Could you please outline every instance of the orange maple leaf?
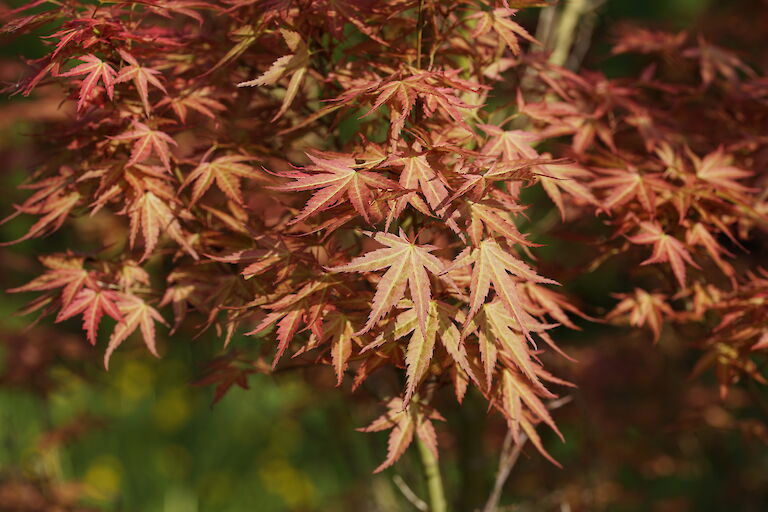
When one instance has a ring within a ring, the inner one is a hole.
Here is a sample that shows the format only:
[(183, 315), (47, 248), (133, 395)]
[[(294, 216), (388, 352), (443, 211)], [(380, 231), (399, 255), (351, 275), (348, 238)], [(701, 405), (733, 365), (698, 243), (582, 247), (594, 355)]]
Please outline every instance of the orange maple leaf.
[(429, 305), (431, 294), (431, 287), (427, 270), (435, 276), (443, 273), (443, 263), (429, 252), (437, 247), (420, 245), (408, 240), (402, 230), (399, 236), (383, 232), (374, 233), (373, 239), (388, 247), (369, 252), (353, 260), (348, 264), (327, 269), (332, 272), (370, 272), (389, 267), (378, 283), (369, 318), (365, 325), (356, 335), (369, 331), (381, 318), (387, 314), (404, 295), (407, 285), (417, 313), (419, 327), (422, 335), (426, 336)]
[(686, 272), (686, 263), (695, 268), (700, 268), (692, 258), (682, 242), (670, 235), (664, 232), (658, 224), (650, 222), (642, 222), (640, 225), (641, 229), (641, 233), (631, 237), (627, 237), (630, 242), (637, 244), (654, 244), (652, 256), (640, 264), (644, 265), (665, 262), (669, 263), (678, 282), (682, 288), (685, 288)]

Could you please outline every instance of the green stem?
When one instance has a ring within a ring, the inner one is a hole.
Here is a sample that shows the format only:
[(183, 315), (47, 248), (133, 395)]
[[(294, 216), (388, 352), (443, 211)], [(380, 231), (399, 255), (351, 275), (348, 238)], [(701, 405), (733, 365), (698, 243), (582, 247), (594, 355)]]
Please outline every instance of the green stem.
[(577, 24), (581, 16), (585, 11), (589, 4), (589, 0), (569, 0), (564, 8), (557, 27), (557, 31), (555, 35), (555, 46), (550, 57), (550, 62), (558, 66), (563, 66), (567, 61), (572, 45)]
[(448, 508), (439, 467), (438, 460), (426, 444), (417, 438), (417, 444), (421, 461), (423, 466), (428, 489), (430, 512), (447, 512)]
[(416, 68), (421, 69), (422, 52), (423, 38), (423, 34), (425, 19), (423, 10), (424, 6), (424, 0), (419, 0), (417, 18), (417, 57)]

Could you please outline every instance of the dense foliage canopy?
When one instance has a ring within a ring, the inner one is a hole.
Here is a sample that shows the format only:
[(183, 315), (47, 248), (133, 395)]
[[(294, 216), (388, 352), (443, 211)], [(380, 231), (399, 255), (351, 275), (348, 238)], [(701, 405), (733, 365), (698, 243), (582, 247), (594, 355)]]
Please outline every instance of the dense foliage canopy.
[[(580, 57), (574, 34), (580, 1), (561, 9), (559, 23), (540, 23), (535, 38), (520, 20), (545, 3), (533, 0), (397, 1), (333, 0), (150, 0), (117, 2), (37, 1), (9, 13), (2, 32), (14, 34), (54, 26), (45, 38), (51, 48), (9, 92), (27, 94), (49, 83), (65, 89), (67, 116), (46, 124), (47, 155), (25, 186), (31, 193), (12, 215), (35, 215), (35, 224), (16, 243), (51, 234), (76, 217), (107, 219), (121, 235), (115, 243), (89, 252), (73, 239), (69, 252), (41, 255), (42, 274), (13, 292), (40, 292), (25, 311), (53, 315), (57, 322), (78, 316), (91, 344), (105, 343), (104, 366), (134, 333), (157, 356), (156, 327), (192, 325), (201, 333), (215, 332), (226, 348), (237, 331), (264, 339), (258, 359), (231, 352), (212, 363), (204, 382), (217, 385), (217, 398), (255, 372), (317, 364), (330, 365), (338, 385), (367, 386), (385, 402), (385, 412), (364, 430), (391, 430), (388, 451), (377, 472), (395, 463), (415, 438), (437, 458), (435, 396), (452, 390), (459, 403), (471, 385), (506, 419), (513, 443), (531, 442), (549, 459), (535, 426), (541, 423), (560, 434), (550, 411), (557, 390), (571, 385), (546, 370), (547, 352), (568, 359), (556, 342), (557, 334), (587, 322), (627, 323), (645, 329), (658, 341), (667, 322), (683, 326), (701, 353), (695, 372), (715, 371), (722, 396), (741, 378), (765, 382), (755, 362), (768, 347), (768, 273), (749, 258), (748, 248), (763, 237), (768, 223), (765, 164), (768, 123), (768, 81), (754, 66), (704, 37), (626, 28), (619, 32), (612, 52), (638, 54), (643, 63), (637, 76), (616, 78), (578, 68)], [(619, 265), (632, 291), (620, 290), (612, 312), (571, 298), (562, 286), (607, 264)], [(565, 238), (567, 251), (541, 262), (542, 235)], [(99, 328), (105, 315), (111, 318), (109, 335)]]

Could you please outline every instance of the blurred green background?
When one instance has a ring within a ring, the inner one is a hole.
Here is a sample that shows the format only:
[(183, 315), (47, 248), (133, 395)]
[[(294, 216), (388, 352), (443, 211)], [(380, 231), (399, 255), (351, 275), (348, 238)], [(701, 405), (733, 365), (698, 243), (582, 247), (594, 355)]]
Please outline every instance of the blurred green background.
[[(420, 497), (426, 494), (416, 460), (409, 453), (393, 468), (377, 476), (370, 473), (386, 453), (386, 435), (355, 432), (380, 412), (363, 391), (351, 398), (347, 386), (335, 389), (330, 369), (250, 376), (250, 390), (234, 389), (212, 408), (213, 389), (191, 385), (203, 375), (205, 363), (222, 352), (211, 334), (194, 340), (192, 331), (182, 332), (162, 343), (164, 358), (154, 360), (136, 343), (127, 343), (114, 358), (109, 374), (101, 368), (102, 346), (90, 347), (82, 336), (77, 319), (53, 326), (49, 319), (27, 330), (30, 319), (12, 316), (31, 296), (0, 293), (0, 511), (72, 510), (175, 512), (388, 511), (415, 510), (398, 489), (395, 480), (402, 477)], [(768, 458), (762, 421), (766, 420), (768, 397), (763, 389), (736, 390), (723, 405), (710, 382), (685, 380), (693, 361), (682, 340), (668, 331), (661, 345), (653, 348), (645, 335), (615, 328), (591, 326), (580, 334), (563, 333), (564, 345), (580, 362), (575, 366), (554, 361), (555, 372), (578, 383), (573, 402), (556, 414), (567, 443), (546, 434), (546, 446), (565, 467), (559, 471), (528, 449), (512, 474), (502, 502), (511, 510), (710, 511), (768, 511)], [(440, 427), (444, 476), (448, 493), (458, 512), (480, 507), (491, 488), (504, 428), (499, 418), (487, 417), (484, 402), (471, 393), (460, 412), (447, 397), (443, 405), (451, 430)], [(593, 55), (585, 65), (619, 75), (630, 63), (608, 57), (606, 39), (615, 23), (627, 21), (673, 30), (697, 26), (705, 15), (712, 17), (717, 2), (706, 0), (610, 0), (601, 8)], [(4, 191), (1, 215), (11, 212), (11, 203), (24, 195), (14, 189), (28, 173), (35, 147), (30, 137), (39, 114), (20, 115), (29, 99), (0, 98), (0, 185)], [(0, 250), (0, 286), (4, 289), (29, 281), (39, 269), (33, 256), (64, 249), (75, 225), (47, 238)], [(21, 38), (1, 47), (3, 80), (13, 80), (22, 67), (6, 64), (13, 59), (38, 56), (43, 49), (35, 38)], [(16, 239), (32, 222), (25, 217), (0, 226), (0, 240)], [(604, 296), (607, 280), (593, 279), (582, 285), (587, 295)], [(25, 495), (30, 508), (10, 508), (10, 496)], [(232, 346), (246, 351), (259, 341), (241, 337)], [(609, 267), (603, 277), (614, 280)]]

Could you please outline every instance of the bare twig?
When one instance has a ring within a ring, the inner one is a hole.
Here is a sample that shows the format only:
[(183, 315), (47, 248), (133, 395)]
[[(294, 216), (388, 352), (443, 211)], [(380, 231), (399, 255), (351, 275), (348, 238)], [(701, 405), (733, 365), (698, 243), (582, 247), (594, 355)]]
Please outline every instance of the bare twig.
[(558, 22), (555, 37), (555, 41), (553, 51), (550, 57), (550, 62), (558, 66), (563, 66), (566, 62), (569, 56), (574, 37), (575, 31), (580, 18), (587, 8), (589, 4), (589, 0), (569, 0), (563, 9)]
[(607, 0), (589, 0), (587, 7), (583, 14), (581, 23), (578, 26), (572, 51), (566, 62), (567, 69), (575, 70), (579, 68), (590, 47), (593, 32), (597, 24), (598, 16), (597, 9)]
[(512, 470), (518, 459), (524, 445), (529, 440), (525, 433), (520, 433), (520, 438), (518, 443), (513, 445), (512, 438), (512, 430), (509, 429), (505, 437), (501, 455), (493, 489), (483, 509), (483, 512), (496, 512), (503, 488)]
[(535, 35), (536, 39), (547, 49), (552, 49), (554, 45), (554, 28), (556, 25), (558, 10), (557, 6), (553, 5), (541, 9), (537, 25), (537, 29)]
[[(528, 436), (524, 433), (520, 433), (518, 443), (513, 445), (513, 434), (511, 430), (508, 430), (502, 446), (502, 450), (499, 461), (499, 466), (492, 491), (483, 509), (483, 512), (496, 512), (500, 500), (504, 485), (516, 463), (524, 446), (528, 440)], [(572, 401), (572, 396), (567, 396), (552, 401), (547, 404), (547, 409), (552, 410), (557, 409)]]
[(424, 26), (425, 24), (426, 18), (424, 15), (424, 0), (419, 0), (418, 8), (417, 23), (417, 57), (416, 68), (421, 69), (423, 37)]
[(397, 474), (393, 476), (393, 482), (407, 500), (417, 509), (423, 512), (429, 511), (429, 507), (427, 503), (417, 496), (410, 488), (400, 475)]

